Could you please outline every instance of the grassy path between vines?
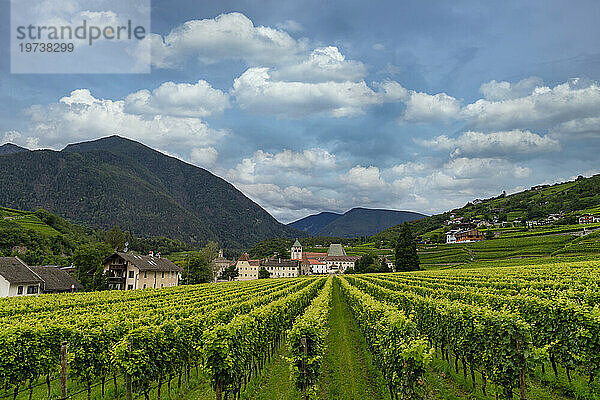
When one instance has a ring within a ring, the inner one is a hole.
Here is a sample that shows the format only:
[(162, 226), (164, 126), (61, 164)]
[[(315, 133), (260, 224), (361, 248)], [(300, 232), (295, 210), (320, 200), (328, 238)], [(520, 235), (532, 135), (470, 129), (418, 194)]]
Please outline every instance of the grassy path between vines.
[(323, 364), (318, 396), (322, 399), (338, 399), (342, 400), (367, 399), (389, 399), (383, 378), (372, 362), (372, 356), (368, 349), (367, 345), (358, 325), (353, 316), (341, 293), (337, 279), (333, 287), (332, 307), (329, 320), (330, 332), (327, 341), (328, 347)]

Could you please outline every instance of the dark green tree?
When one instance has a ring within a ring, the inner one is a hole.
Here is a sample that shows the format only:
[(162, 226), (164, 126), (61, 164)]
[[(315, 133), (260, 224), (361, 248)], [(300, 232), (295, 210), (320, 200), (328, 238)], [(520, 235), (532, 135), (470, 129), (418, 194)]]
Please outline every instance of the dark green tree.
[(72, 261), (76, 268), (78, 281), (82, 284), (87, 291), (100, 290), (106, 289), (106, 279), (104, 275), (102, 263), (105, 259), (113, 253), (113, 248), (107, 243), (99, 242), (101, 243), (85, 244), (80, 246), (73, 252)]
[(266, 279), (270, 278), (270, 272), (269, 272), (263, 267), (261, 267), (258, 274), (258, 278), (261, 279)]
[(417, 252), (417, 245), (409, 224), (405, 222), (401, 226), (395, 249), (395, 259), (396, 271), (410, 271), (419, 270), (419, 258)]
[(226, 280), (232, 280), (238, 277), (239, 273), (235, 265), (231, 265), (222, 272), (219, 278), (219, 279)]
[(214, 260), (218, 254), (218, 246), (215, 242), (210, 242), (198, 252), (189, 252), (184, 265), (184, 271), (182, 275), (182, 279), (185, 284), (195, 284), (211, 282), (214, 280), (215, 276)]
[(116, 251), (121, 251), (125, 248), (126, 236), (118, 226), (115, 226), (105, 234), (104, 241), (110, 245)]

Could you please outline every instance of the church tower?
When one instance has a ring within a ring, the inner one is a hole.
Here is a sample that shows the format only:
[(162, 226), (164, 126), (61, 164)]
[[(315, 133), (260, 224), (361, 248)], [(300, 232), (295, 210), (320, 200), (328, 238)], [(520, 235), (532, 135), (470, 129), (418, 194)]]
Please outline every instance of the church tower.
[(292, 260), (302, 260), (303, 257), (302, 252), (302, 247), (297, 238), (296, 240), (292, 246), (290, 251)]

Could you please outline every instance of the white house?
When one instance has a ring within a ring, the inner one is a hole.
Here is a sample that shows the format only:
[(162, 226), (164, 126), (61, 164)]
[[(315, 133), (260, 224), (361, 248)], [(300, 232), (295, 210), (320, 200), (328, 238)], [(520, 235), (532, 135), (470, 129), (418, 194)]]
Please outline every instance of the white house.
[(0, 257), (0, 297), (24, 296), (31, 295), (37, 295), (42, 292), (44, 280), (37, 274), (20, 259), (17, 257)]

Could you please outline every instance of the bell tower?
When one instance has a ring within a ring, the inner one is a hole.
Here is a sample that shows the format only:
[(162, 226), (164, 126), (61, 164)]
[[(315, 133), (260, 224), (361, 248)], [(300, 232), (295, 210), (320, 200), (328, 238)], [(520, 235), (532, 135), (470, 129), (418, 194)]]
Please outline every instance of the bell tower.
[(298, 240), (297, 238), (292, 246), (290, 251), (291, 255), (291, 259), (294, 260), (302, 260), (303, 257), (302, 252), (302, 246)]

